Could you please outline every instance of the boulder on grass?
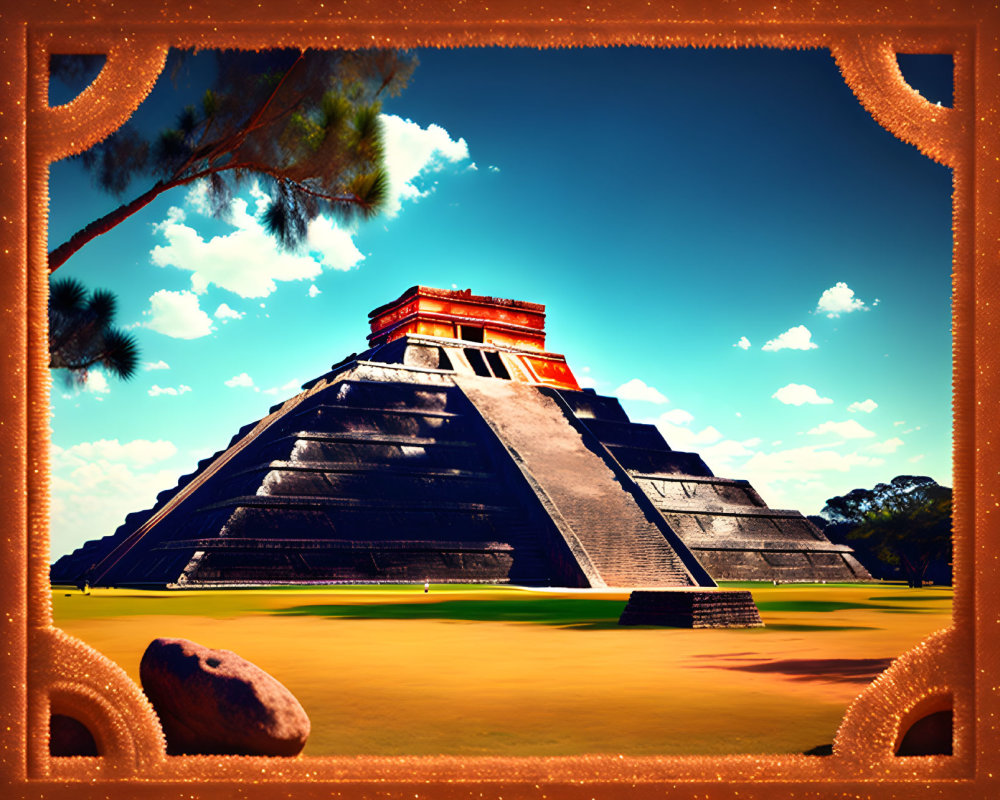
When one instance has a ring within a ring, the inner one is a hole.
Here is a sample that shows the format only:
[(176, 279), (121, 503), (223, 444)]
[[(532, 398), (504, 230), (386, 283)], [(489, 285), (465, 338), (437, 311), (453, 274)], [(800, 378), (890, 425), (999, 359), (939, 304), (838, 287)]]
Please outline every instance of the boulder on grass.
[(211, 649), (184, 639), (157, 638), (147, 647), (140, 664), (140, 683), (162, 722), (169, 754), (217, 754), (293, 756), (302, 751), (310, 731), (310, 721), (303, 708), (289, 690), (263, 670), (230, 651)]

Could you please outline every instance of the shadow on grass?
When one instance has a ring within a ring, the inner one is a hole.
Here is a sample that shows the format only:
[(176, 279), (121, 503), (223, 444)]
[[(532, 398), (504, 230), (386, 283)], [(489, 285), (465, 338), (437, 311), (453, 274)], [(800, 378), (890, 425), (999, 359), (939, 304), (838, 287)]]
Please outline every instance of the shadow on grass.
[(617, 628), (618, 619), (625, 607), (625, 601), (589, 599), (532, 598), (513, 600), (451, 600), (410, 603), (387, 603), (352, 605), (323, 604), (319, 605), (302, 605), (279, 609), (269, 609), (268, 613), (290, 616), (316, 616), (340, 619), (383, 619), (402, 620), (407, 619), (512, 622), (521, 622), (579, 628)]
[(840, 625), (820, 625), (788, 623), (773, 623), (765, 621), (765, 628), (772, 631), (807, 631), (811, 632), (838, 631), (857, 630), (855, 631), (868, 630), (878, 630), (879, 628), (870, 626)]
[(948, 602), (952, 602), (952, 597), (950, 593), (945, 595), (933, 595), (916, 591), (910, 595), (874, 596), (869, 600), (886, 601), (905, 601), (909, 602), (916, 601), (921, 602), (925, 601)]
[(864, 683), (869, 683), (892, 663), (892, 658), (867, 658), (845, 659), (831, 658), (827, 659), (789, 659), (747, 664), (732, 664), (718, 663), (704, 666), (759, 673), (779, 673), (797, 681), (814, 681)]
[(924, 609), (906, 608), (900, 608), (896, 606), (876, 603), (865, 603), (842, 601), (805, 600), (760, 600), (756, 603), (760, 612), (804, 612), (815, 613), (857, 609), (864, 610), (876, 610), (899, 613), (923, 613)]

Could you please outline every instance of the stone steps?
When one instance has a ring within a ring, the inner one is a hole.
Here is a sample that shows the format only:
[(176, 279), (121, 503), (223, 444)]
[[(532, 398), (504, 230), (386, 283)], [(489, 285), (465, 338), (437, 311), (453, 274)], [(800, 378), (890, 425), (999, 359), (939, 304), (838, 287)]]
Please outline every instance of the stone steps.
[(589, 562), (592, 584), (615, 586), (692, 586), (695, 582), (654, 521), (648, 518), (603, 459), (589, 449), (557, 403), (532, 386), (464, 377), (456, 381), (525, 472), (544, 503), (553, 506), (555, 519), (572, 550)]
[(686, 589), (682, 590), (633, 590), (618, 623), (623, 626), (652, 626), (694, 628), (724, 628), (763, 627), (763, 621), (749, 591), (741, 590)]

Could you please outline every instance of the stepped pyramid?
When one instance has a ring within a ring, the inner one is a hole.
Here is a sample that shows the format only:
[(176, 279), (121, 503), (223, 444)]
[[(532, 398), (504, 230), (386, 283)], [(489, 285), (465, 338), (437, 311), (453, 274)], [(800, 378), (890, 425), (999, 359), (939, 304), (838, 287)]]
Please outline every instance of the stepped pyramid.
[(170, 588), (349, 582), (472, 582), (575, 587), (714, 587), (716, 580), (866, 580), (870, 577), (844, 546), (831, 544), (800, 512), (769, 509), (747, 481), (716, 478), (697, 454), (673, 451), (653, 425), (631, 423), (616, 399), (581, 390), (563, 356), (545, 350), (544, 306), (418, 286), (370, 313), (369, 350), (350, 356), (234, 436), (228, 445), (159, 496), (154, 508), (130, 515), (114, 534), (86, 544), (53, 564), (50, 579), (57, 584)]

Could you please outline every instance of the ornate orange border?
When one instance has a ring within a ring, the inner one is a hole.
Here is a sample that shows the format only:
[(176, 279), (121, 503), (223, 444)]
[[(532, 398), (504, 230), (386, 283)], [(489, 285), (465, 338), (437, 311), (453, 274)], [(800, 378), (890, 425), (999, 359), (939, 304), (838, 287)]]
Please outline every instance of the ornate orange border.
[[(933, 0), (844, 0), (834, 3), (758, 0), (647, 2), (643, 0), (495, 0), (473, 6), (465, 0), (446, 5), (418, 0), (220, 0), (198, 11), (185, 0), (0, 0), (0, 47), (0, 172), (4, 189), (0, 217), (0, 317), (7, 349), (0, 374), (0, 483), (6, 490), (1, 509), (0, 767), (7, 797), (294, 797), (606, 797), (612, 793), (675, 798), (1000, 797), (992, 762), (1000, 749), (996, 631), (1000, 624), (999, 559), (990, 540), (1000, 508), (1000, 441), (995, 402), (1000, 387), (992, 316), (1000, 304), (1000, 280), (994, 278), (1000, 247), (1000, 12), (988, 1), (939, 5)], [(47, 581), (48, 372), (46, 368), (46, 229), (48, 162), (87, 147), (120, 124), (149, 92), (170, 45), (198, 48), (288, 46), (605, 46), (612, 45), (830, 47), (851, 90), (882, 125), (954, 171), (953, 346), (956, 565), (954, 624), (901, 658), (857, 699), (844, 718), (832, 756), (469, 758), (302, 758), (166, 757), (156, 718), (143, 695), (117, 666), (52, 626)], [(954, 698), (956, 739), (953, 757), (893, 758), (892, 751), (901, 726), (947, 694)], [(904, 84), (892, 57), (895, 51), (954, 53), (956, 92), (952, 110), (931, 106)], [(45, 90), (47, 52), (108, 52), (108, 65), (93, 85), (68, 106), (48, 108)], [(46, 753), (49, 709), (70, 711), (95, 729), (107, 755), (101, 758), (50, 759)]]

